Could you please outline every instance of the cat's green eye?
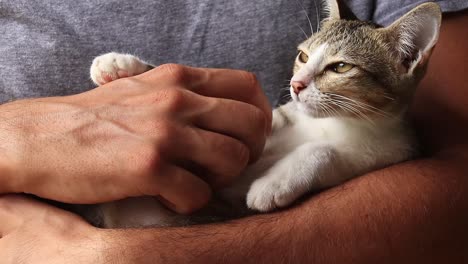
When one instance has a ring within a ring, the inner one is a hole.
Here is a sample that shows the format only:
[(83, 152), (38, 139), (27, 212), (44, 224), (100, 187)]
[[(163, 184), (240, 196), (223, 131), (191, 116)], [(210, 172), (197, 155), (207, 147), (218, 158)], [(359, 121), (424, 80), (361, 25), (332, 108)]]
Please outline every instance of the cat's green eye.
[(300, 62), (304, 63), (308, 63), (307, 62), (309, 58), (308, 55), (301, 51), (300, 52), (298, 57)]
[(347, 72), (353, 68), (354, 68), (354, 65), (342, 62), (341, 62), (331, 65), (330, 69), (337, 73), (343, 73)]

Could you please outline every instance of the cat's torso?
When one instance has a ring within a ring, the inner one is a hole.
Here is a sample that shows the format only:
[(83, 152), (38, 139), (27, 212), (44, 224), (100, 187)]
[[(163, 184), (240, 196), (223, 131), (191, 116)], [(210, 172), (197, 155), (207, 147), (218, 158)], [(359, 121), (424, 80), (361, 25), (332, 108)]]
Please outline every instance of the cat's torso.
[[(189, 216), (184, 216), (173, 213), (160, 204), (157, 199), (151, 197), (131, 198), (99, 206), (104, 227), (173, 226), (218, 221), (242, 216), (249, 213), (246, 201), (247, 193), (256, 191), (251, 186), (257, 180), (262, 178), (283, 177), (288, 178), (301, 177), (297, 175), (276, 175), (283, 173), (280, 168), (289, 167), (298, 171), (309, 170), (308, 163), (309, 157), (293, 158), (300, 147), (309, 144), (316, 144), (316, 148), (312, 147), (310, 154), (319, 156), (326, 152), (333, 151), (336, 155), (335, 159), (340, 161), (330, 165), (330, 160), (319, 160), (339, 172), (338, 174), (316, 175), (306, 173), (305, 177), (315, 178), (312, 184), (303, 188), (309, 190), (317, 190), (336, 185), (351, 178), (382, 167), (405, 160), (414, 155), (413, 139), (403, 120), (397, 118), (393, 119), (384, 119), (380, 122), (351, 118), (314, 118), (294, 110), (293, 101), (280, 110), (276, 109), (274, 116), (274, 131), (267, 141), (263, 154), (258, 161), (247, 168), (233, 185), (218, 192), (210, 205), (199, 213)], [(283, 205), (273, 205), (274, 209)]]

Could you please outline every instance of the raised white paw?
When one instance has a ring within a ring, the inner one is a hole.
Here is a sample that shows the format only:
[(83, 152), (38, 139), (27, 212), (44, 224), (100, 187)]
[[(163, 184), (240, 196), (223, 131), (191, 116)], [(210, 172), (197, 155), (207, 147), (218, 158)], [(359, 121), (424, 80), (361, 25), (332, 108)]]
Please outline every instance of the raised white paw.
[(254, 182), (250, 188), (247, 195), (247, 205), (250, 209), (257, 210), (262, 212), (266, 212), (271, 211), (278, 208), (284, 207), (289, 205), (297, 199), (302, 193), (297, 193), (292, 187), (287, 179), (275, 177), (262, 177)]
[(128, 77), (140, 74), (148, 70), (149, 66), (144, 62), (132, 55), (126, 54), (122, 54), (112, 52), (97, 57), (93, 60), (90, 71), (91, 78), (95, 84), (100, 85), (107, 83), (120, 78)]

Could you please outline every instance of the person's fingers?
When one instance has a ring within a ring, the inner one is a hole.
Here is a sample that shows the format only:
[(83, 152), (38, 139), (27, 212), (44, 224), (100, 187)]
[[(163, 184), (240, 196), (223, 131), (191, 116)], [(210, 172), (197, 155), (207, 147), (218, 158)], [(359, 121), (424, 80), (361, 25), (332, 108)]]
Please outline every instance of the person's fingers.
[[(189, 127), (183, 131), (184, 136), (179, 138), (178, 142), (174, 144), (171, 155), (176, 159), (186, 164), (192, 165), (196, 165), (195, 172), (201, 177), (210, 183), (213, 187), (220, 187), (225, 186), (234, 180), (246, 166), (249, 160), (249, 149), (242, 143), (234, 138), (209, 131), (201, 129)], [(197, 169), (202, 167), (202, 170)]]
[(197, 93), (205, 96), (230, 99), (248, 103), (258, 107), (264, 112), (269, 121), (267, 129), (271, 129), (271, 107), (254, 74), (242, 70), (220, 69), (197, 68), (173, 64), (165, 64), (141, 75), (139, 78), (145, 78), (153, 81), (159, 84), (162, 82), (167, 82), (167, 84), (185, 84), (187, 88)]
[[(216, 187), (225, 185), (233, 180), (245, 167), (249, 160), (250, 152), (246, 145), (235, 138), (188, 125), (183, 126), (172, 122), (164, 122), (152, 134), (154, 140), (159, 149), (155, 159), (151, 150), (147, 150), (149, 154), (142, 154), (142, 158), (150, 154), (149, 158), (143, 158), (143, 160), (159, 160), (161, 156), (165, 159), (150, 166), (144, 165), (143, 168), (149, 168), (157, 175), (163, 175), (166, 173), (160, 172), (170, 163), (177, 164), (208, 181), (211, 185)], [(139, 174), (150, 176), (146, 170)]]
[(201, 179), (190, 172), (182, 168), (170, 165), (161, 170), (160, 174), (155, 179), (155, 187), (156, 185), (160, 196), (162, 197), (161, 201), (172, 210), (182, 214), (189, 214), (205, 206), (211, 197), (211, 190), (208, 184)]
[[(198, 148), (202, 145), (208, 147), (206, 143), (195, 146), (191, 143), (194, 139), (187, 135), (187, 132), (174, 121), (180, 119), (193, 126), (229, 137), (238, 140), (235, 142), (238, 146), (240, 140), (249, 150), (249, 157), (253, 160), (260, 156), (266, 139), (265, 128), (268, 122), (263, 113), (260, 109), (247, 103), (228, 99), (206, 97), (187, 90), (177, 89), (169, 89), (165, 92), (166, 100), (161, 100), (158, 104), (158, 109), (163, 109), (172, 114), (168, 116), (166, 120), (153, 120), (144, 115), (138, 118), (134, 116), (126, 117), (122, 114), (119, 118), (134, 130), (138, 130), (143, 133), (155, 136), (160, 144), (166, 145), (168, 150), (181, 149), (185, 154), (187, 146), (196, 147), (197, 150), (205, 150), (205, 148)], [(137, 114), (135, 110), (128, 115)], [(200, 151), (192, 155), (201, 155)], [(221, 166), (224, 166), (226, 162), (222, 162)], [(231, 157), (230, 153), (224, 153)], [(229, 169), (233, 166), (225, 166)]]
[(268, 121), (262, 111), (258, 108), (249, 104), (237, 101), (226, 99), (208, 98), (210, 107), (206, 107), (203, 112), (193, 118), (194, 125), (200, 128), (235, 138), (244, 143), (250, 150), (250, 159), (254, 160), (261, 155), (267, 135), (265, 133)]

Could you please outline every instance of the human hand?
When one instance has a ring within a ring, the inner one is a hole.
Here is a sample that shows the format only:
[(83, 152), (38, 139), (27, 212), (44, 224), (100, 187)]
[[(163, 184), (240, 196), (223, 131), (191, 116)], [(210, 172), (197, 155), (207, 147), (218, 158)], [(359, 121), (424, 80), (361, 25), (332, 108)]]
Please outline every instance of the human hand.
[(24, 192), (68, 203), (96, 203), (142, 195), (161, 196), (177, 212), (188, 213), (202, 207), (210, 198), (209, 184), (219, 187), (228, 183), (250, 162), (259, 157), (271, 125), (271, 111), (267, 101), (253, 75), (242, 71), (192, 68), (175, 65), (164, 65), (146, 73), (133, 77), (118, 80), (84, 93), (71, 96), (24, 100), (2, 105), (0, 110), (0, 150), (10, 165), (9, 177), (3, 176), (2, 192)]
[(19, 263), (31, 263), (38, 264), (45, 263), (49, 264), (76, 263), (109, 263), (108, 258), (104, 254), (106, 253), (104, 241), (100, 233), (99, 229), (93, 227), (77, 216), (70, 213), (36, 201), (17, 195), (0, 196), (0, 258), (2, 264)]

